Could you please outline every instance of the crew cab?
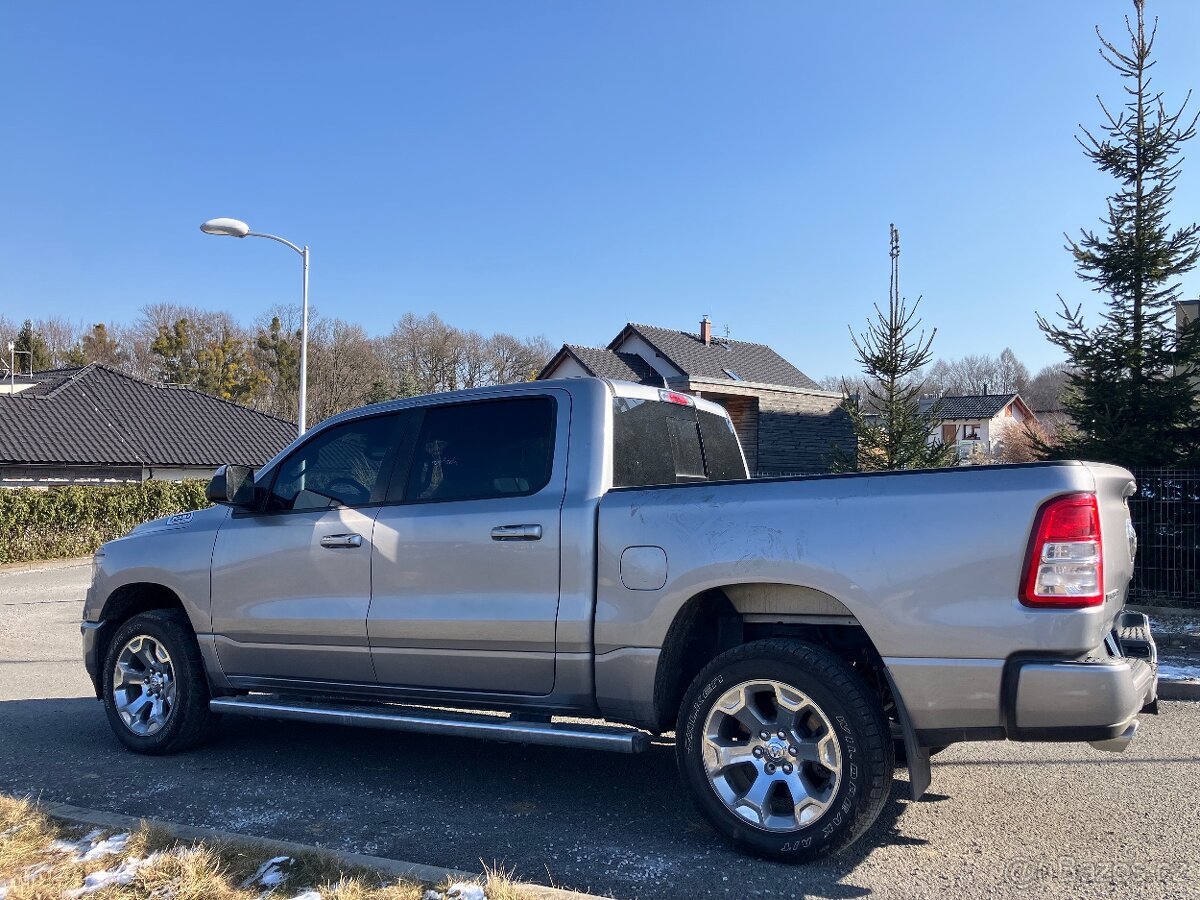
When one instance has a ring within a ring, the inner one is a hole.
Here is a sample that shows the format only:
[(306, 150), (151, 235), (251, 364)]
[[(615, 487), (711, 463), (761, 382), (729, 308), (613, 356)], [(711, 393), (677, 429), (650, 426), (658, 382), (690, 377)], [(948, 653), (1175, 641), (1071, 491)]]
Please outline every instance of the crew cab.
[(1086, 741), (1101, 749), (1123, 750), (1156, 700), (1156, 652), (1145, 618), (1123, 609), (1137, 544), (1125, 502), (1136, 488), (1131, 473), (1114, 466), (1071, 462), (751, 480), (727, 412), (703, 398), (643, 385), (580, 378), (494, 387), (400, 400), (343, 413), (310, 430), (257, 472), (233, 464), (220, 468), (207, 489), (213, 507), (146, 523), (98, 550), (82, 623), (85, 664), (117, 738), (137, 753), (179, 752), (203, 739), (215, 714), (267, 717), (636, 753), (658, 736), (673, 734), (680, 774), (697, 806), (719, 831), (749, 853), (790, 861), (808, 860), (842, 849), (868, 829), (887, 799), (897, 756), (904, 758), (914, 798), (930, 784), (930, 753), (956, 741)]

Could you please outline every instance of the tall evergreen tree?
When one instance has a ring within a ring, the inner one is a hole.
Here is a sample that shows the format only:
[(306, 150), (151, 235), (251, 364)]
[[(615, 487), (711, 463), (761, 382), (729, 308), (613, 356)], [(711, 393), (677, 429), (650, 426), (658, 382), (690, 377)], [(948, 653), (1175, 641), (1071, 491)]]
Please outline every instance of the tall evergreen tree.
[(26, 319), (16, 336), (14, 342), (14, 349), (18, 356), (16, 360), (17, 371), (21, 371), (28, 366), (34, 372), (47, 370), (53, 368), (53, 358), (44, 336), (33, 325), (32, 320)]
[(255, 354), (260, 369), (267, 377), (267, 410), (273, 414), (294, 421), (298, 415), (300, 340), (299, 329), (292, 331), (285, 327), (280, 317), (276, 314), (265, 328), (260, 328), (255, 341)]
[(950, 465), (955, 459), (955, 448), (927, 440), (939, 423), (936, 405), (923, 413), (920, 408), (923, 381), (918, 374), (932, 357), (932, 344), (936, 328), (926, 337), (916, 316), (920, 298), (909, 308), (899, 293), (899, 232), (893, 224), (889, 230), (891, 266), (888, 309), (885, 313), (876, 303), (876, 318), (862, 334), (856, 335), (851, 327), (851, 337), (865, 377), (865, 395), (849, 402), (847, 407), (858, 442), (857, 467), (842, 454), (836, 454), (835, 465), (839, 469), (855, 468), (866, 471), (925, 468)]
[(1157, 21), (1147, 36), (1144, 19), (1144, 0), (1134, 0), (1136, 23), (1126, 20), (1130, 46), (1121, 50), (1097, 29), (1102, 56), (1121, 76), (1128, 99), (1117, 113), (1100, 100), (1104, 123), (1098, 136), (1085, 129), (1079, 141), (1087, 157), (1120, 184), (1108, 200), (1100, 231), (1083, 230), (1079, 240), (1067, 239), (1080, 278), (1107, 299), (1098, 325), (1086, 325), (1079, 305), (1072, 310), (1065, 300), (1054, 324), (1039, 314), (1038, 322), (1048, 339), (1066, 353), (1070, 367), (1065, 404), (1079, 430), (1056, 447), (1041, 446), (1045, 456), (1084, 458), (1135, 466), (1200, 465), (1200, 417), (1192, 378), (1200, 369), (1200, 329), (1191, 326), (1175, 329), (1175, 305), (1181, 290), (1178, 279), (1200, 261), (1200, 225), (1191, 224), (1173, 230), (1168, 223), (1170, 203), (1180, 171), (1182, 145), (1195, 135), (1196, 117), (1183, 118), (1188, 100), (1170, 112), (1160, 92), (1151, 91), (1149, 72)]
[(267, 375), (254, 365), (253, 359), (244, 342), (233, 335), (226, 332), (209, 337), (196, 351), (197, 376), (195, 386), (200, 390), (223, 399), (244, 403), (251, 401), (269, 381)]
[(150, 346), (150, 353), (160, 358), (159, 366), (162, 378), (169, 383), (190, 385), (195, 382), (199, 368), (195, 359), (194, 330), (191, 321), (182, 317), (171, 326), (159, 325), (156, 336)]

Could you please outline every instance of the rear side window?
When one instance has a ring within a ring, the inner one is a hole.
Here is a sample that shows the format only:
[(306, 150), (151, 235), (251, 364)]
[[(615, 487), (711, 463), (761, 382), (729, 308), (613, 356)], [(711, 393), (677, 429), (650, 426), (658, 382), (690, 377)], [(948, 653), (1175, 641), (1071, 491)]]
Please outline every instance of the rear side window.
[(431, 407), (425, 410), (420, 432), (417, 437), (405, 495), (406, 502), (430, 502), (483, 499), (534, 494), (546, 486), (551, 479), (556, 422), (555, 402), (548, 396)]
[(694, 407), (652, 400), (619, 397), (614, 399), (613, 474), (614, 487), (644, 486), (708, 480), (745, 479), (745, 471), (735, 437), (726, 419), (713, 413), (697, 411)]

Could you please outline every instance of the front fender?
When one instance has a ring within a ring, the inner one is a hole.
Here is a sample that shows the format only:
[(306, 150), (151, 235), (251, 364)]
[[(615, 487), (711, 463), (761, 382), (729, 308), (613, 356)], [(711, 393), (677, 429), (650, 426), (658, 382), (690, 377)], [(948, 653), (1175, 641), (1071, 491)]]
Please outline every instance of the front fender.
[(229, 509), (218, 507), (183, 516), (170, 517), (143, 524), (126, 536), (105, 544), (96, 552), (92, 582), (85, 600), (83, 620), (94, 623), (109, 618), (110, 600), (124, 588), (139, 585), (150, 585), (167, 590), (177, 596), (197, 635), (211, 631), (210, 596), (210, 571), (213, 548), (217, 531), (228, 515)]

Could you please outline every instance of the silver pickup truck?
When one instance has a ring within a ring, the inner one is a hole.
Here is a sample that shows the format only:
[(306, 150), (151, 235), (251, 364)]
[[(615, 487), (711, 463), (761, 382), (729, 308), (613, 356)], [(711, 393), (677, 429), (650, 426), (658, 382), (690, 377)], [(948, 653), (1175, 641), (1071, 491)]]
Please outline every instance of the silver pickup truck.
[(179, 751), (201, 740), (214, 714), (258, 716), (634, 753), (673, 731), (680, 774), (697, 806), (719, 831), (750, 853), (788, 861), (809, 860), (844, 848), (869, 828), (888, 796), (897, 759), (905, 760), (914, 799), (930, 783), (929, 753), (957, 741), (1079, 741), (1121, 751), (1156, 702), (1156, 652), (1145, 618), (1122, 609), (1137, 547), (1126, 504), (1136, 485), (1125, 469), (1081, 462), (751, 480), (728, 416), (717, 404), (672, 391), (595, 379), (569, 379), (481, 389), (386, 403), (341, 414), (308, 432), (256, 473), (233, 464), (219, 469), (208, 490), (215, 507), (147, 523), (99, 549), (82, 621), (85, 663), (118, 740), (142, 754)]

